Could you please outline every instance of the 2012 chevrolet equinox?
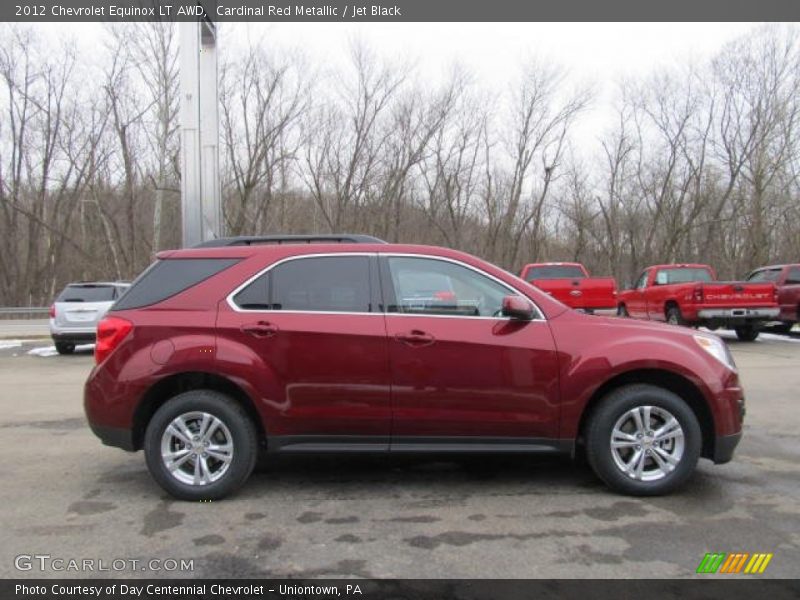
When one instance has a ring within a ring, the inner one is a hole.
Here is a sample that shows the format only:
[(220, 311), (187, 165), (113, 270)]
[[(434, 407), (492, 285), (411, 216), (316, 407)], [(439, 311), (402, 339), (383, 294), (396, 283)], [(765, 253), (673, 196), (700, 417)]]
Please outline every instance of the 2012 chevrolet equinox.
[(161, 253), (98, 325), (95, 366), (85, 386), (85, 410), (93, 431), (108, 445), (144, 452), (151, 475), (166, 491), (181, 499), (218, 499), (244, 484), (261, 453), (387, 452), (396, 453), (584, 453), (596, 474), (612, 488), (631, 495), (665, 494), (687, 481), (701, 455), (721, 464), (730, 460), (741, 435), (745, 401), (734, 363), (726, 345), (716, 336), (667, 325), (586, 315), (572, 310), (513, 275), (472, 256), (445, 248), (387, 244), (365, 236), (317, 236), (280, 238), (228, 238), (194, 248)]

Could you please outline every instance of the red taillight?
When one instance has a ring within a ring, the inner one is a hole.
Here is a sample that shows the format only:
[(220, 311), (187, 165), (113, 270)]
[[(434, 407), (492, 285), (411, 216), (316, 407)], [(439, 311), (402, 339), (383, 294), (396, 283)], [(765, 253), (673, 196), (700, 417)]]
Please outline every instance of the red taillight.
[(702, 286), (697, 285), (694, 289), (693, 297), (693, 301), (696, 303), (702, 303), (703, 301), (703, 290)]
[(97, 328), (97, 336), (94, 355), (96, 364), (102, 363), (113, 351), (119, 344), (133, 329), (133, 324), (126, 320), (118, 317), (108, 316), (100, 321)]
[(434, 293), (434, 297), (438, 300), (442, 301), (446, 301), (455, 300), (456, 296), (454, 292), (450, 291), (439, 291)]
[(51, 318), (55, 318), (56, 314), (56, 311), (55, 304), (52, 304), (49, 309), (49, 317)]

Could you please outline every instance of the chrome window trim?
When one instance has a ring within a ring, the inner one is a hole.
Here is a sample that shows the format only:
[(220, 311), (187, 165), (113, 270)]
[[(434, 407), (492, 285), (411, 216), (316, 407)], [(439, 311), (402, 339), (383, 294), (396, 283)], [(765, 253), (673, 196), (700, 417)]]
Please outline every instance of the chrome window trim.
[(519, 290), (494, 276), (473, 266), (458, 260), (446, 257), (424, 254), (381, 252), (335, 252), (333, 253), (320, 253), (296, 255), (284, 258), (268, 266), (249, 278), (226, 296), (226, 302), (233, 311), (243, 313), (296, 314), (315, 315), (313, 314), (330, 315), (394, 316), (403, 317), (486, 320), (498, 321), (512, 320), (508, 317), (496, 317), (482, 316), (474, 317), (458, 315), (434, 315), (377, 311), (373, 312), (329, 311), (278, 310), (266, 309), (245, 309), (238, 306), (233, 299), (237, 294), (261, 276), (278, 266), (287, 262), (311, 258), (318, 258), (352, 256), (375, 257), (383, 256), (388, 257), (415, 258), (437, 260), (454, 264), (464, 267), (492, 280), (516, 295), (520, 295), (532, 304), (537, 314), (532, 321), (546, 321), (544, 313), (533, 300)]

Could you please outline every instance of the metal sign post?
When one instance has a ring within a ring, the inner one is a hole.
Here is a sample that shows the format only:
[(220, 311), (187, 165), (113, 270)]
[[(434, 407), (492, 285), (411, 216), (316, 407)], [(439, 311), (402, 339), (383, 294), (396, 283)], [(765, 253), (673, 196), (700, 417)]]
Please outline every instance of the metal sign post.
[[(216, 26), (207, 18), (197, 22), (180, 22), (181, 159), (182, 240), (184, 248), (222, 236), (221, 195), (219, 173), (218, 74), (217, 60)], [(207, 11), (208, 16), (215, 13)]]

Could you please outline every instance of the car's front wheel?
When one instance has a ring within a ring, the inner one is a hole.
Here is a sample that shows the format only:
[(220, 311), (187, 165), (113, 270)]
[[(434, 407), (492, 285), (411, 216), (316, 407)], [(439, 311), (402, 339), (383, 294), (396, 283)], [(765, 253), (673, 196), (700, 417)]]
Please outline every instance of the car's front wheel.
[(209, 390), (193, 390), (179, 395), (169, 400), (156, 411), (146, 429), (144, 447), (148, 468), (155, 481), (170, 494), (182, 500), (210, 500), (223, 498), (238, 489), (248, 478), (254, 467), (258, 450), (256, 429), (250, 418), (235, 401), (221, 393)]
[(680, 308), (676, 306), (671, 306), (666, 313), (666, 322), (670, 324), (675, 325), (682, 326), (686, 324), (683, 318)]
[(635, 384), (616, 389), (603, 398), (591, 416), (586, 433), (587, 459), (596, 474), (612, 489), (626, 494), (644, 496), (666, 494), (681, 486), (693, 472), (700, 455), (702, 444), (702, 434), (697, 418), (689, 406), (677, 395), (663, 388), (645, 384)]

